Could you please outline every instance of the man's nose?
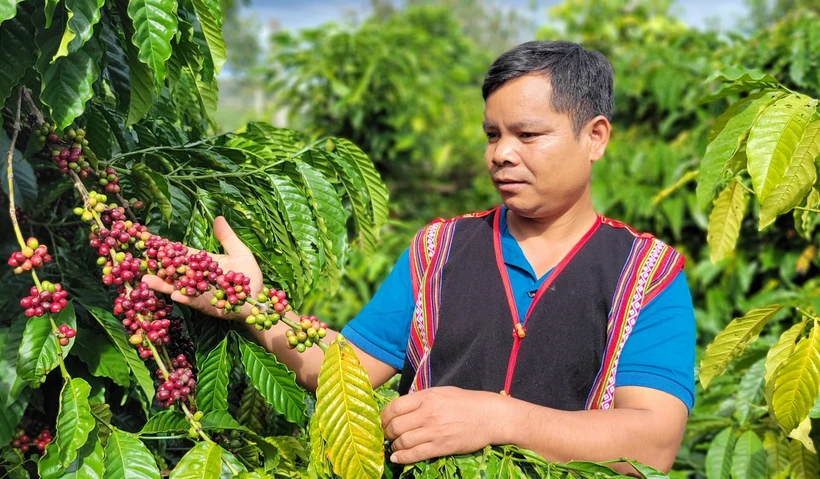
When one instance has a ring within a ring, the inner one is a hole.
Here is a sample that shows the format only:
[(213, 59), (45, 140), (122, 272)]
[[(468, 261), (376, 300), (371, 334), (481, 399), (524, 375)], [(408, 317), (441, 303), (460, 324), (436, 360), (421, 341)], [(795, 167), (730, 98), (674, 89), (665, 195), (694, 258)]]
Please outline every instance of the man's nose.
[(492, 158), (493, 163), (499, 166), (506, 164), (512, 164), (514, 165), (518, 163), (519, 159), (516, 148), (516, 140), (507, 135), (500, 137), (496, 143)]

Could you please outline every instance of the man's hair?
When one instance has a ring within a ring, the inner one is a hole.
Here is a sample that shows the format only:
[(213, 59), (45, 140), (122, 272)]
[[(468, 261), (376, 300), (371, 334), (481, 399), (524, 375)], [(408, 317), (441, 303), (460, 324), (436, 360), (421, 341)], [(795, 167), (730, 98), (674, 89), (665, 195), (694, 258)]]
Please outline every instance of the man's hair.
[(613, 106), (613, 72), (611, 64), (600, 52), (584, 49), (580, 44), (564, 41), (531, 41), (520, 45), (504, 53), (493, 62), (485, 78), (482, 89), (483, 96), (485, 101), (494, 91), (510, 80), (529, 74), (542, 74), (548, 77), (551, 85), (551, 105), (557, 112), (567, 114), (572, 122), (576, 138), (585, 124), (598, 115), (602, 115), (611, 121)]

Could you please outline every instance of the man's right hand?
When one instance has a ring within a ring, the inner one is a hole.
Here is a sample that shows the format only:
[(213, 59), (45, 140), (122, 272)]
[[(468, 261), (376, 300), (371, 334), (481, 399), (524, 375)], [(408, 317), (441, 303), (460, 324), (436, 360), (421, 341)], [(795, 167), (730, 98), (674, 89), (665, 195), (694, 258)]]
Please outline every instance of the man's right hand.
[[(224, 218), (220, 216), (216, 218), (213, 225), (214, 235), (223, 247), (227, 254), (209, 254), (225, 272), (229, 271), (240, 272), (251, 279), (251, 297), (255, 297), (263, 289), (263, 277), (259, 266), (250, 249), (237, 237)], [(241, 319), (248, 314), (224, 314), (222, 310), (211, 305), (210, 301), (213, 296), (213, 289), (197, 297), (190, 297), (183, 295), (171, 285), (154, 275), (146, 275), (142, 279), (151, 289), (170, 296), (173, 301), (190, 307), (212, 316), (228, 319)], [(194, 253), (197, 251), (189, 247), (190, 253)]]

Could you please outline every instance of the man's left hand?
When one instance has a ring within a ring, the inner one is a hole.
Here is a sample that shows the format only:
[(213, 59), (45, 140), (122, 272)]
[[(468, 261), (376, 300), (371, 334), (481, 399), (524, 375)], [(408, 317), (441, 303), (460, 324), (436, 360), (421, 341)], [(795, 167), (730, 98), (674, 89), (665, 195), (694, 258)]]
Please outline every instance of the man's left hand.
[(498, 415), (504, 399), (501, 395), (483, 391), (466, 390), (454, 387), (435, 387), (394, 399), (384, 409), (381, 416), (386, 438), (392, 441), (391, 463), (409, 464), (435, 457), (473, 452), (493, 443), (499, 428), (504, 426)]

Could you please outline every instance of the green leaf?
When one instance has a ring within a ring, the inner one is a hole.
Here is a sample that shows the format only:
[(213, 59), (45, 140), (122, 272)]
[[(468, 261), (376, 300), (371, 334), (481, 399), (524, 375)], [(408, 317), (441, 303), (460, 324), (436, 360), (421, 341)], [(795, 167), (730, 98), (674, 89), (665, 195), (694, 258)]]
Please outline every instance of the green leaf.
[(247, 471), (244, 465), (238, 460), (236, 456), (227, 450), (223, 450), (221, 458), (222, 460), (221, 479), (233, 479), (239, 476), (235, 472), (240, 474)]
[[(128, 49), (114, 29), (110, 22), (110, 17), (104, 17), (100, 38), (105, 49), (105, 61), (106, 65), (104, 73), (108, 80), (111, 89), (117, 99), (117, 111), (123, 114), (127, 114), (131, 98), (130, 71), (128, 60)], [(87, 128), (88, 138), (94, 138), (95, 151), (98, 148), (97, 143), (99, 139), (91, 135)]]
[(160, 91), (164, 82), (166, 74), (165, 62), (170, 58), (172, 51), (171, 40), (177, 32), (178, 22), (175, 12), (176, 0), (130, 0), (128, 6), (128, 15), (132, 20), (135, 31), (132, 40), (133, 44), (139, 49), (138, 57), (141, 62), (147, 65), (154, 73), (156, 92)]
[(29, 389), (24, 389), (16, 400), (5, 406), (4, 414), (0, 414), (0, 447), (7, 445), (11, 440), (22, 417), (29, 403)]
[(3, 462), (9, 479), (30, 479), (29, 473), (23, 466), (25, 459), (22, 452), (17, 450), (12, 449), (10, 450), (6, 450), (2, 455), (2, 464)]
[(369, 158), (355, 145), (346, 139), (334, 138), (337, 157), (345, 157), (351, 166), (359, 175), (363, 182), (363, 188), (367, 195), (369, 206), (368, 211), (373, 239), (377, 236), (379, 230), (386, 220), (388, 212), (388, 201), (389, 195), (387, 189)]
[(289, 178), (272, 174), (269, 176), (271, 184), (271, 190), (278, 199), (281, 213), (285, 221), (286, 226), (298, 246), (298, 252), (303, 261), (303, 268), (314, 278), (318, 277), (320, 269), (319, 257), (314, 247), (314, 242), (319, 236), (315, 220), (305, 197)]
[(765, 325), (782, 307), (781, 305), (771, 305), (751, 310), (743, 317), (734, 319), (715, 338), (707, 348), (701, 360), (699, 377), (703, 388), (706, 388), (713, 378), (722, 374), (730, 361), (742, 353), (758, 336)]
[[(0, 330), (0, 371), (4, 371), (0, 379), (0, 408), (5, 407), (16, 401), (26, 384), (24, 380), (18, 376), (16, 365), (18, 360), (18, 349), (21, 342), (28, 318), (25, 315), (21, 314), (14, 319), (9, 327)], [(2, 437), (0, 435), (0, 444), (5, 444)]]
[[(56, 347), (56, 338), (52, 333), (51, 324), (48, 314), (42, 316), (29, 318), (18, 350), (17, 373), (22, 380), (27, 381), (30, 387), (37, 388), (45, 379), (47, 374), (55, 368), (59, 363)], [(76, 324), (73, 303), (69, 302), (67, 306), (54, 318), (56, 324), (67, 324), (73, 328)], [(65, 355), (76, 340), (72, 340), (69, 345), (62, 348)]]
[(81, 360), (87, 364), (90, 373), (97, 377), (107, 377), (113, 380), (115, 384), (125, 387), (130, 385), (129, 367), (124, 358), (107, 339), (89, 330), (82, 330), (80, 335), (83, 339), (75, 343), (73, 351)]
[(17, 13), (17, 4), (23, 0), (2, 0), (0, 3), (0, 24), (6, 21), (15, 17)]
[(228, 352), (228, 337), (226, 336), (215, 349), (210, 352), (200, 367), (197, 382), (196, 402), (198, 409), (204, 412), (227, 409), (228, 405), (227, 397), (228, 393), (228, 385), (232, 359)]
[(636, 461), (627, 459), (626, 461), (634, 467), (641, 475), (645, 479), (667, 479), (670, 477), (668, 475), (650, 466), (640, 463)]
[(98, 65), (103, 52), (102, 45), (97, 38), (91, 37), (83, 47), (65, 57), (60, 58), (46, 68), (44, 72), (40, 97), (41, 102), (49, 107), (53, 121), (57, 123), (57, 130), (63, 130), (84, 112), (86, 102), (94, 95), (92, 86), (99, 76), (100, 72)]
[(214, 443), (200, 442), (185, 454), (177, 465), (171, 472), (170, 479), (216, 479), (220, 477), (222, 468), (222, 457), (224, 450), (219, 446)]
[(66, 468), (77, 456), (77, 450), (85, 444), (88, 439), (90, 432), (95, 428), (95, 421), (91, 413), (88, 398), (90, 387), (86, 381), (81, 378), (74, 378), (64, 384), (61, 394), (60, 409), (57, 419), (57, 434), (54, 440), (57, 444), (59, 449), (59, 463)]
[(46, 447), (44, 456), (38, 462), (38, 472), (41, 479), (99, 479), (103, 477), (103, 448), (96, 432), (92, 430), (88, 436), (88, 440), (77, 452), (76, 457), (67, 467), (60, 464), (58, 457), (60, 452), (55, 440)]
[(717, 263), (734, 251), (736, 242), (740, 232), (741, 222), (745, 211), (748, 198), (740, 180), (736, 178), (722, 191), (715, 202), (713, 209), (709, 217), (707, 236), (710, 252), (710, 256), (713, 263)]
[(170, 220), (173, 209), (170, 196), (170, 189), (166, 178), (150, 169), (147, 165), (140, 163), (133, 166), (131, 173), (132, 177), (140, 188), (156, 203), (164, 219)]
[(734, 155), (744, 144), (748, 131), (752, 126), (762, 110), (782, 94), (776, 91), (767, 91), (752, 95), (732, 105), (716, 119), (709, 132), (708, 145), (698, 171), (698, 178), (696, 191), (699, 207), (704, 208), (712, 198), (724, 172)]
[(352, 348), (348, 344), (335, 341), (327, 347), (318, 378), (316, 410), (320, 411), (319, 424), (322, 437), (328, 446), (326, 453), (333, 467), (334, 473), (345, 478), (380, 478), (384, 467), (383, 434), (378, 406), (375, 401), (368, 376)]
[(765, 479), (767, 475), (766, 453), (760, 439), (755, 432), (751, 430), (747, 430), (737, 439), (733, 454), (731, 468), (731, 477), (734, 479)]
[(309, 470), (321, 478), (327, 478), (332, 477), (332, 467), (328, 459), (326, 452), (326, 443), (322, 437), (318, 421), (320, 413), (318, 411), (310, 418), (309, 425), (310, 455)]
[(141, 435), (161, 433), (182, 432), (188, 430), (190, 426), (184, 414), (178, 411), (164, 410), (149, 418), (149, 419), (143, 427), (139, 434)]
[(127, 105), (127, 118), (125, 123), (128, 127), (139, 121), (152, 107), (153, 93), (153, 75), (149, 67), (138, 59), (140, 53), (134, 43), (135, 33), (134, 25), (126, 13), (125, 0), (119, 0), (117, 4), (118, 13), (121, 21), (126, 40), (125, 45), (129, 77), (130, 90), (128, 95), (129, 101)]
[(713, 438), (705, 458), (705, 467), (707, 479), (729, 479), (732, 465), (732, 453), (734, 448), (735, 440), (734, 433), (731, 427), (725, 429)]
[(774, 431), (766, 431), (764, 437), (763, 444), (766, 451), (768, 477), (772, 479), (786, 479), (789, 475), (790, 470), (789, 447), (787, 439)]
[(205, 414), (201, 421), (202, 427), (209, 430), (215, 429), (236, 430), (248, 432), (251, 431), (238, 423), (227, 410), (215, 410)]
[(308, 164), (300, 161), (296, 163), (295, 168), (298, 172), (304, 186), (308, 201), (316, 216), (317, 226), (322, 238), (326, 260), (326, 276), (330, 284), (329, 293), (332, 294), (337, 290), (339, 281), (339, 270), (343, 267), (347, 248), (347, 241), (346, 214), (335, 188), (319, 171)]
[(75, 52), (79, 49), (93, 36), (94, 30), (94, 26), (100, 21), (101, 15), (100, 10), (105, 0), (65, 0), (65, 7), (67, 11), (68, 22), (61, 41), (60, 47), (54, 56), (52, 62), (58, 58), (63, 57)]
[(805, 419), (816, 400), (820, 389), (820, 327), (816, 320), (808, 337), (802, 339), (798, 342), (793, 351), (779, 369), (775, 378), (775, 386), (772, 401), (772, 406), (775, 417), (785, 431), (790, 431), (796, 428)]
[(717, 81), (729, 84), (724, 85), (716, 91), (702, 98), (699, 102), (706, 103), (733, 94), (756, 89), (767, 88), (777, 88), (781, 86), (773, 76), (764, 73), (757, 69), (746, 69), (738, 67), (732, 67), (713, 73), (704, 83), (709, 83)]
[(791, 470), (790, 477), (794, 479), (814, 479), (820, 476), (820, 464), (818, 461), (818, 455), (805, 448), (799, 441), (794, 440), (789, 443), (789, 453)]
[(109, 437), (105, 447), (105, 472), (104, 479), (117, 479), (121, 478), (136, 479), (160, 479), (160, 473), (153, 455), (138, 438), (132, 434), (115, 429)]
[(249, 428), (258, 434), (264, 434), (267, 429), (268, 406), (264, 397), (253, 387), (246, 387), (240, 400), (239, 406), (236, 413), (239, 423)]
[(105, 330), (111, 339), (115, 347), (125, 359), (129, 366), (137, 383), (144, 391), (149, 402), (153, 400), (155, 392), (154, 386), (154, 382), (150, 373), (129, 342), (125, 332), (120, 322), (109, 312), (100, 308), (85, 305), (86, 308)]
[(765, 381), (764, 377), (766, 360), (763, 358), (754, 363), (746, 372), (741, 379), (737, 389), (736, 398), (736, 407), (735, 416), (742, 425), (747, 424), (751, 419), (756, 406), (758, 405), (763, 397), (763, 390), (765, 385)]
[(817, 178), (817, 169), (815, 165), (815, 159), (820, 153), (820, 119), (810, 122), (806, 127), (801, 140), (798, 144), (782, 178), (771, 193), (762, 203), (760, 211), (760, 230), (772, 223), (778, 216), (787, 212), (800, 204), (809, 193)]
[(60, 0), (45, 0), (45, 28), (50, 28), (52, 23), (53, 17), (58, 4)]
[(213, 60), (214, 68), (215, 73), (219, 73), (226, 60), (226, 49), (224, 41), (222, 37), (222, 17), (219, 2), (215, 0), (192, 0)]
[[(13, 153), (12, 165), (13, 171), (13, 183), (15, 202), (18, 206), (25, 208), (35, 205), (38, 194), (37, 180), (32, 167), (29, 162), (23, 159), (19, 151), (16, 148)], [(0, 129), (0, 151), (6, 152), (3, 156), (2, 180), (0, 178), (0, 184), (2, 184), (2, 191), (8, 195), (9, 188), (7, 176), (7, 159), (6, 155), (10, 148), (10, 141), (3, 129)]]
[[(20, 82), (28, 68), (34, 65), (36, 56), (35, 31), (31, 16), (32, 10), (32, 2), (26, 2), (16, 7), (16, 16), (14, 6), (19, 0), (3, 0), (3, 5), (0, 17), (2, 24), (0, 31), (0, 65), (4, 65), (0, 70), (0, 105), (5, 104), (6, 99), (10, 96), (13, 88)], [(11, 16), (6, 16), (10, 10)]]
[(247, 375), (251, 382), (277, 412), (282, 413), (289, 422), (300, 423), (306, 419), (305, 391), (296, 384), (295, 374), (284, 365), (278, 362), (275, 357), (259, 346), (235, 334), (238, 340), (243, 362)]
[(746, 148), (746, 154), (748, 158), (748, 171), (751, 177), (754, 190), (761, 202), (765, 201), (782, 179), (806, 127), (816, 107), (816, 101), (806, 96), (793, 94), (777, 100), (764, 109), (759, 118), (752, 126)]

